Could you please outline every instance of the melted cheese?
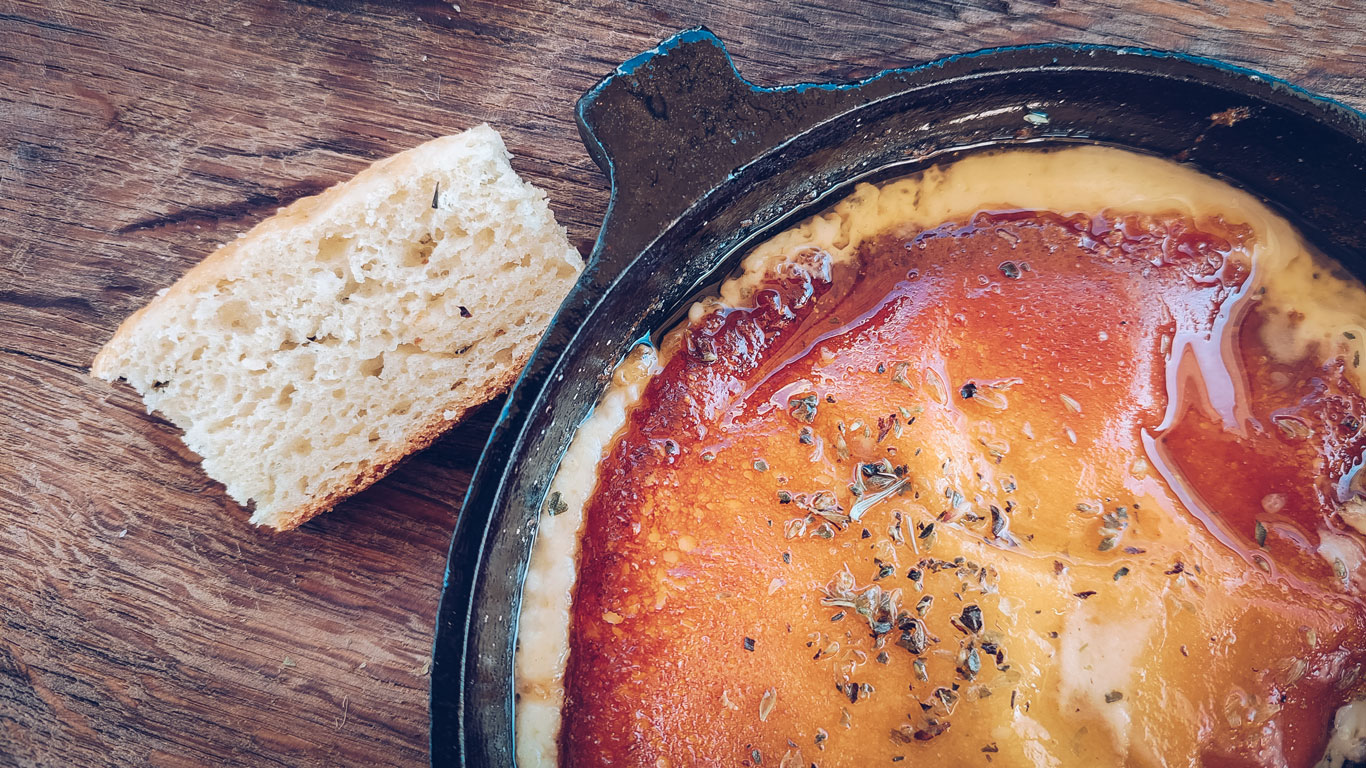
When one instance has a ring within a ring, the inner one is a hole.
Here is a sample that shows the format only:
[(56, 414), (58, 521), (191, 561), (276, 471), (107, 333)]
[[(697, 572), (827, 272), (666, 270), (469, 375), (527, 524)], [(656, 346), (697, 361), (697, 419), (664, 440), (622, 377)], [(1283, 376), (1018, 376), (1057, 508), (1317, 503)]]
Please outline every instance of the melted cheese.
[(547, 497), (552, 500), (539, 518), (536, 543), (523, 588), (523, 597), (518, 626), (519, 644), (515, 662), (517, 706), (517, 759), (520, 766), (556, 765), (555, 741), (560, 727), (560, 713), (564, 698), (563, 675), (568, 651), (569, 615), (577, 569), (578, 537), (583, 521), (583, 508), (591, 491), (598, 461), (657, 366), (655, 351), (644, 344), (633, 349), (614, 374), (612, 382), (589, 418), (579, 427), (551, 485)]
[[(1174, 214), (1195, 220), (1212, 217), (1250, 229), (1252, 274), (1243, 293), (1259, 295), (1269, 319), (1260, 329), (1265, 345), (1281, 361), (1341, 355), (1350, 360), (1366, 337), (1361, 286), (1324, 268), (1287, 224), (1249, 195), (1178, 164), (1112, 149), (1080, 147), (1050, 152), (1014, 151), (974, 156), (878, 187), (863, 184), (834, 208), (770, 239), (744, 258), (742, 273), (692, 308), (688, 323), (694, 326), (716, 311), (747, 304), (756, 289), (797, 254), (823, 250), (837, 264), (855, 261), (863, 245), (884, 234), (924, 230), (986, 210)], [(1057, 604), (1061, 621), (1057, 629), (1044, 629), (1031, 613), (1001, 596), (995, 607), (1013, 638), (1012, 659), (1076, 713), (1086, 735), (1056, 733), (1026, 711), (1000, 711), (999, 738), (1019, 741), (1022, 756), (1035, 766), (1102, 764), (1125, 758), (1136, 764), (1167, 764), (1148, 747), (1148, 725), (1136, 721), (1129, 701), (1107, 701), (1112, 692), (1132, 688), (1144, 655), (1156, 652), (1170, 631), (1170, 617), (1195, 608), (1196, 598), (1182, 575), (1155, 601), (1137, 591), (1064, 609), (1072, 601), (1065, 582), (1041, 594), (1039, 585), (1051, 575), (1052, 562), (1001, 563), (1001, 594), (1030, 594), (1029, 606)], [(656, 362), (648, 348), (638, 348), (626, 362), (590, 419), (580, 428), (552, 484), (561, 514), (543, 514), (525, 585), (516, 664), (518, 761), (521, 766), (556, 765), (569, 627), (584, 509), (594, 490), (597, 469), (653, 372), (681, 349), (681, 329), (665, 337)], [(1176, 360), (1186, 348), (1208, 381), (1221, 371), (1217, 333), (1175, 339)], [(1364, 553), (1360, 543), (1347, 535), (1325, 533), (1317, 550), (1327, 563), (1342, 563), (1354, 581)], [(1341, 711), (1330, 757), (1359, 751), (1360, 737), (1343, 734), (1356, 727), (1356, 704)], [(1148, 506), (1161, 504), (1155, 472), (1136, 466), (1134, 485)], [(1231, 404), (1210, 403), (1226, 422), (1238, 420)], [(1236, 592), (1241, 585), (1215, 583), (1194, 588)], [(964, 539), (952, 542), (968, 554), (981, 543)], [(1257, 702), (1245, 703), (1252, 719), (1260, 717)], [(1190, 703), (1170, 702), (1174, 712), (1187, 709)], [(1058, 743), (1074, 744), (1066, 754), (1057, 753)], [(1057, 632), (1056, 655), (1046, 632)], [(947, 452), (967, 455), (966, 444)], [(979, 556), (988, 563), (993, 553), (982, 549)]]

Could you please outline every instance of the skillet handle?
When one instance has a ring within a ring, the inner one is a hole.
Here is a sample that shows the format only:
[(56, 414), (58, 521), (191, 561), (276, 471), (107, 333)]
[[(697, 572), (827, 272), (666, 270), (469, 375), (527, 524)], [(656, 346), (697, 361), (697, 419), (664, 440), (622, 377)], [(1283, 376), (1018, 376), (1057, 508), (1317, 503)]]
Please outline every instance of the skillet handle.
[(676, 33), (657, 47), (626, 62), (578, 100), (576, 113), (581, 136), (595, 162), (609, 176), (612, 191), (611, 202), (590, 261), (589, 278), (604, 288), (654, 239), (693, 204), (743, 166), (807, 128), (869, 99), (855, 86), (793, 86), (761, 89), (745, 80), (735, 68), (721, 40), (703, 26)]

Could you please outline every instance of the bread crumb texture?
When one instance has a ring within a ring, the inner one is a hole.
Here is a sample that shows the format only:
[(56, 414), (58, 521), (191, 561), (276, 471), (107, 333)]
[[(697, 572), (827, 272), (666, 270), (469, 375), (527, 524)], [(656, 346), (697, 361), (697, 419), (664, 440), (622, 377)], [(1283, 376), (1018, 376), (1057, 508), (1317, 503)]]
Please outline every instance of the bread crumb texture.
[(143, 395), (148, 411), (159, 411), (184, 431), (184, 440), (235, 501), (255, 508), (250, 521), (282, 530), (292, 528), (380, 478), (407, 454), (424, 447), (471, 409), (503, 391), (516, 377), (581, 269), (581, 260), (538, 189), (516, 176), (500, 136), (486, 125), (439, 139), (385, 160), (315, 197), (299, 200), (213, 254), (128, 320), (96, 357), (91, 371), (104, 380), (124, 379)]

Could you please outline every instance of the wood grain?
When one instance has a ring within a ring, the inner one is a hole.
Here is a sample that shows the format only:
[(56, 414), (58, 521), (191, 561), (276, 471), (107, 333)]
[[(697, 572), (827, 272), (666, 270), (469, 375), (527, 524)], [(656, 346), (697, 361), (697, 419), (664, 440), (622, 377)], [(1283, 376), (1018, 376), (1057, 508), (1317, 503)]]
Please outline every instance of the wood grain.
[(322, 189), (377, 158), (486, 120), (503, 132), (520, 172), (546, 190), (574, 242), (587, 252), (605, 207), (608, 189), (578, 141), (571, 115), (575, 98), (616, 64), (678, 29), (704, 22), (727, 41), (741, 71), (760, 84), (853, 78), (963, 50), (1040, 41), (1102, 42), (1177, 49), (1259, 68), (1359, 107), (1366, 105), (1366, 5), (1347, 0), (1176, 2), (1165, 0), (941, 0), (812, 3), (808, 0), (520, 3), (329, 0), (294, 2), (149, 3), (0, 0), (0, 583), (0, 765), (421, 766), (426, 758), (426, 666), (447, 541), (474, 462), (497, 409), (490, 406), (371, 490), (288, 536), (260, 533), (203, 473), (167, 423), (145, 414), (132, 392), (90, 380), (85, 366), (119, 321), (216, 246), (298, 196)]

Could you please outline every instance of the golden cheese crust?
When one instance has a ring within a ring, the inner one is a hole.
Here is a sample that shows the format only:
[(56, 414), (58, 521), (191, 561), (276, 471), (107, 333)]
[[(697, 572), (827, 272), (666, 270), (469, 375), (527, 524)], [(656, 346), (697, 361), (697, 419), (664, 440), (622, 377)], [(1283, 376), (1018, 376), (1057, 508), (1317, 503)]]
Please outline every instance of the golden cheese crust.
[(562, 765), (862, 765), (905, 760), (907, 765), (1124, 765), (1310, 766), (1320, 760), (1336, 709), (1360, 693), (1366, 617), (1351, 565), (1324, 553), (1360, 551), (1362, 536), (1337, 515), (1364, 438), (1365, 405), (1341, 357), (1284, 361), (1263, 348), (1264, 311), (1253, 288), (1250, 229), (1213, 218), (1016, 211), (980, 214), (930, 229), (905, 228), (865, 242), (851, 263), (809, 248), (773, 273), (744, 306), (707, 313), (666, 341), (665, 361), (604, 458), (584, 513), (559, 750)]

